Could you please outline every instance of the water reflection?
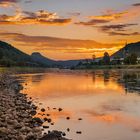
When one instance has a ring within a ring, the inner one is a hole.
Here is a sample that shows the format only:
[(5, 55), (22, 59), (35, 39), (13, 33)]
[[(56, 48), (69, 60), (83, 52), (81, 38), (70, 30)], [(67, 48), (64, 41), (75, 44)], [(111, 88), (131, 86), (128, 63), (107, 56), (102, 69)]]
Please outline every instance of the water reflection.
[[(45, 114), (49, 113), (52, 120), (55, 124), (52, 126), (50, 126), (50, 129), (57, 129), (66, 131), (69, 127), (71, 131), (67, 134), (69, 138), (75, 139), (86, 140), (97, 140), (95, 139), (104, 140), (104, 139), (111, 140), (122, 140), (127, 138), (127, 140), (133, 140), (131, 139), (139, 140), (140, 132), (140, 119), (139, 121), (140, 113), (140, 100), (139, 96), (140, 90), (140, 71), (122, 71), (124, 70), (114, 71), (116, 70), (108, 71), (90, 71), (86, 72), (82, 71), (63, 71), (29, 74), (23, 74), (18, 77), (24, 81), (23, 84), (27, 88), (22, 91), (30, 96), (39, 104), (40, 102), (43, 103), (38, 106), (41, 108), (46, 108)], [(82, 131), (82, 135), (76, 135), (76, 131)], [(62, 112), (57, 111), (59, 107), (63, 108)], [(70, 120), (66, 120), (66, 117), (70, 117)], [(82, 121), (79, 121), (78, 118), (82, 118)], [(49, 107), (49, 110), (46, 109)]]
[(123, 85), (127, 95), (128, 92), (129, 93), (140, 93), (140, 73), (138, 72), (133, 73), (135, 72), (126, 72), (122, 74), (122, 79), (118, 79), (118, 83), (121, 83)]

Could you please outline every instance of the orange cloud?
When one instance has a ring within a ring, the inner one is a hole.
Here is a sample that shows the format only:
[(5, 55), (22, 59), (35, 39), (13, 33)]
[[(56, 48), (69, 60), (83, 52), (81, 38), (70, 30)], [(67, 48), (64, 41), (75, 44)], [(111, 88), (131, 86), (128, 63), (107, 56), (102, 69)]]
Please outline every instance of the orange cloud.
[(0, 0), (0, 7), (5, 7), (6, 8), (11, 6), (15, 6), (15, 3), (19, 2), (21, 0)]
[(112, 22), (119, 22), (128, 21), (130, 18), (132, 21), (132, 18), (135, 18), (140, 16), (140, 11), (139, 13), (140, 8), (139, 3), (137, 3), (130, 7), (126, 10), (119, 12), (118, 12), (111, 10), (107, 10), (104, 14), (100, 15), (90, 16), (88, 17), (90, 20), (82, 22), (83, 21), (79, 22), (75, 23), (75, 24), (79, 25), (94, 26), (100, 24), (104, 24)]
[(20, 10), (16, 10), (16, 14), (14, 16), (4, 15), (0, 15), (0, 24), (42, 24), (53, 25), (57, 24), (58, 25), (62, 25), (70, 23), (73, 20), (69, 18), (61, 18), (55, 13), (51, 13), (47, 11), (41, 10), (35, 13), (31, 12), (26, 12), (28, 11), (22, 12)]
[[(34, 51), (38, 51), (44, 54), (53, 54), (53, 57), (51, 56), (53, 59), (54, 55), (54, 51), (55, 53), (55, 58), (58, 57), (59, 59), (63, 59), (62, 56), (66, 59), (70, 59), (72, 58), (75, 59), (79, 57), (84, 58), (83, 56), (89, 56), (89, 59), (93, 53), (96, 53), (97, 56), (102, 56), (102, 54), (106, 51), (107, 51), (111, 54), (123, 47), (123, 44), (119, 43), (109, 44), (97, 42), (93, 40), (87, 40), (69, 39), (59, 38), (43, 36), (28, 36), (23, 34), (11, 33), (0, 33), (0, 37), (4, 40), (8, 40), (6, 41), (12, 40), (10, 41), (14, 43), (12, 44), (23, 49), (28, 53), (30, 53)], [(72, 57), (72, 55), (75, 55), (75, 58)], [(24, 46), (28, 46), (27, 48)], [(67, 58), (68, 57), (69, 57), (71, 58)], [(60, 56), (61, 55), (62, 55), (61, 57)], [(30, 51), (27, 51), (28, 50)]]
[(119, 19), (126, 15), (126, 13), (129, 13), (127, 11), (121, 12), (116, 13), (112, 11), (110, 12), (110, 11), (106, 13), (107, 14), (96, 16), (89, 16), (89, 17), (91, 20), (83, 22), (80, 22), (74, 23), (80, 25), (95, 26), (95, 25), (108, 23), (115, 20)]
[(89, 18), (93, 19), (104, 20), (110, 21), (119, 19), (126, 15), (128, 12), (129, 11), (125, 11), (116, 13), (113, 11), (112, 12), (110, 11), (106, 13), (107, 14), (96, 16), (90, 16)]

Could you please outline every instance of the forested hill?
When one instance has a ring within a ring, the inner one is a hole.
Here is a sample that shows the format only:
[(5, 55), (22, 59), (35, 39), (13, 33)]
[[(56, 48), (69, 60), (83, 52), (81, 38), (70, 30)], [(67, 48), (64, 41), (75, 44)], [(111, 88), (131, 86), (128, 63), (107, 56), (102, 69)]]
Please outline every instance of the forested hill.
[(44, 67), (71, 67), (76, 65), (82, 60), (77, 60), (61, 61), (56, 61), (48, 58), (44, 56), (37, 52), (33, 53), (31, 56), (17, 49), (11, 45), (5, 42), (1, 41), (0, 42), (0, 66), (33, 66), (37, 67), (35, 66)]
[[(75, 66), (80, 62), (85, 61), (84, 59), (78, 60), (74, 60), (60, 61), (56, 61), (48, 58), (44, 56), (37, 52), (32, 54), (31, 56), (17, 49), (11, 45), (5, 42), (1, 41), (0, 42), (0, 66), (24, 66), (47, 67), (63, 67), (69, 68)], [(128, 44), (123, 48), (118, 51), (111, 56), (112, 58), (115, 57), (120, 57), (120, 58), (124, 56), (124, 52), (126, 51), (130, 54), (134, 53), (138, 55), (139, 58), (140, 56), (140, 42), (136, 42), (138, 43), (134, 43)]]
[(32, 61), (30, 57), (30, 56), (15, 48), (11, 45), (5, 42), (1, 41), (0, 42), (0, 65), (9, 66), (21, 66), (34, 65), (38, 65)]
[(119, 58), (123, 57), (125, 51), (126, 52), (127, 50), (127, 53), (132, 54), (133, 53), (137, 54), (138, 57), (140, 57), (140, 42), (135, 42), (137, 43), (132, 43), (128, 44), (123, 48), (113, 54), (112, 57), (121, 57)]

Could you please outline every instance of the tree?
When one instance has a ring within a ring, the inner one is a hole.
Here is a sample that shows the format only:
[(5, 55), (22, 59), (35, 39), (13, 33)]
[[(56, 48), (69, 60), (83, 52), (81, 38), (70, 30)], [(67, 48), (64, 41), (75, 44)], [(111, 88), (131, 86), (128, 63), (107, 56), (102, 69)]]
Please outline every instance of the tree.
[(124, 61), (125, 64), (133, 64), (131, 65), (137, 64), (137, 55), (134, 53), (132, 53), (132, 54), (125, 58)]
[(15, 62), (10, 59), (6, 57), (4, 57), (0, 60), (0, 64), (7, 67), (14, 66), (15, 64)]
[(106, 65), (109, 65), (110, 63), (110, 57), (107, 51), (106, 53), (105, 51), (103, 59), (103, 63)]
[(0, 49), (0, 59), (4, 58), (3, 57), (3, 53)]
[(97, 55), (93, 54), (92, 57), (93, 62), (95, 62), (96, 56)]
[(131, 58), (130, 61), (131, 59), (131, 64), (137, 64), (137, 55), (134, 53), (132, 53), (130, 57)]

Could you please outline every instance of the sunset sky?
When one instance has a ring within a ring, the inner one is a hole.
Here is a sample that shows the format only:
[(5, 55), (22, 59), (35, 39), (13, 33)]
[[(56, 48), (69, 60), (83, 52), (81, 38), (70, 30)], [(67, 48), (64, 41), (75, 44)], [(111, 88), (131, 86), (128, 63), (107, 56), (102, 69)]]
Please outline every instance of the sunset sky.
[(94, 53), (97, 57), (102, 56), (105, 51), (109, 52), (111, 54), (124, 46), (126, 42), (135, 42), (140, 41), (140, 0), (0, 0), (0, 40), (2, 40), (12, 44), (12, 45), (29, 54), (33, 52), (39, 52), (47, 57), (58, 60), (79, 59), (91, 58)]

